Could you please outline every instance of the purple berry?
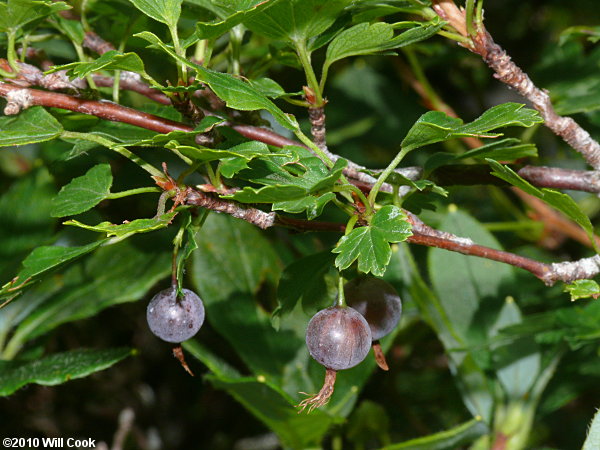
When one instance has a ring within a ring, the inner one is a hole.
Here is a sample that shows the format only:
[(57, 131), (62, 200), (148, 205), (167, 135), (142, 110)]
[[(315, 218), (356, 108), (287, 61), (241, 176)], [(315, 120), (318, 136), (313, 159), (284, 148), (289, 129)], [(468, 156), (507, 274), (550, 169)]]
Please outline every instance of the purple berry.
[(340, 307), (334, 306), (318, 312), (309, 322), (306, 333), (306, 342), (310, 355), (318, 362), (325, 367), (336, 371), (351, 368), (362, 362), (370, 350), (372, 339), (368, 324), (362, 315), (350, 307)]
[(180, 343), (194, 336), (198, 331), (203, 323), (205, 314), (202, 301), (198, 295), (192, 291), (187, 289), (182, 289), (182, 294), (178, 299), (176, 295), (176, 289), (172, 288), (168, 288), (157, 293), (150, 302), (147, 308), (147, 321), (150, 329), (154, 335), (167, 342), (176, 343)]
[(370, 327), (373, 340), (376, 341), (390, 333), (398, 324), (401, 316), (402, 310), (401, 300), (396, 290), (388, 283), (380, 279), (371, 277), (359, 277), (345, 284), (344, 289), (345, 298), (348, 305), (355, 309), (364, 316)]

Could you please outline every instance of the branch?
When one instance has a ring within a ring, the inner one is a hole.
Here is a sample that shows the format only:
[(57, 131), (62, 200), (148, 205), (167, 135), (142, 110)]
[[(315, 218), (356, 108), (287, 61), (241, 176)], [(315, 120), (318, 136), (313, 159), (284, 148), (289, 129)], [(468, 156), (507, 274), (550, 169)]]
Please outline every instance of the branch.
[[(527, 270), (541, 280), (550, 287), (558, 281), (570, 282), (580, 279), (592, 278), (600, 273), (600, 255), (571, 262), (548, 264), (518, 255), (476, 244), (472, 240), (434, 229), (425, 224), (415, 215), (406, 210), (414, 234), (407, 239), (409, 243), (445, 249), (463, 254), (497, 261)], [(272, 211), (268, 213), (259, 209), (240, 204), (234, 201), (221, 199), (212, 194), (189, 188), (184, 203), (188, 205), (198, 206), (218, 212), (227, 214), (246, 221), (263, 229), (280, 226), (301, 232), (314, 231), (323, 231), (343, 233), (346, 225), (340, 223), (326, 222), (298, 219), (281, 216)]]
[[(477, 31), (476, 35), (471, 38), (467, 47), (473, 52), (480, 55), (484, 61), (495, 73), (495, 77), (515, 90), (533, 104), (534, 108), (538, 110), (545, 121), (545, 125), (577, 151), (581, 153), (588, 163), (596, 170), (600, 169), (600, 144), (596, 141), (572, 118), (559, 116), (554, 109), (548, 93), (535, 85), (526, 73), (513, 62), (510, 57), (493, 39), (481, 23)], [(434, 0), (433, 9), (442, 19), (447, 21), (462, 35), (467, 37), (464, 11), (458, 9), (453, 0)]]

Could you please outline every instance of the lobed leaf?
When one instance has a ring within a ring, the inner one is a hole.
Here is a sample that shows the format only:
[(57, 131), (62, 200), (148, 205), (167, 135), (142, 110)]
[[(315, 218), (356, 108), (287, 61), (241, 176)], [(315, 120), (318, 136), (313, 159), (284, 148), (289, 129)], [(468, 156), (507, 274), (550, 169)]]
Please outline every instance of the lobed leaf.
[(524, 105), (515, 103), (505, 103), (491, 108), (471, 123), (465, 124), (460, 119), (451, 117), (442, 112), (436, 111), (430, 111), (421, 116), (409, 131), (402, 143), (402, 147), (407, 151), (411, 151), (417, 148), (457, 137), (467, 136), (484, 137), (498, 137), (502, 134), (489, 132), (498, 128), (515, 125), (516, 126), (530, 127), (537, 123), (544, 122), (537, 111), (524, 107)]
[(596, 281), (592, 280), (577, 280), (572, 283), (565, 285), (564, 290), (565, 292), (569, 292), (572, 301), (585, 298), (591, 298), (597, 299), (600, 295), (600, 287)]
[(377, 276), (383, 276), (391, 257), (390, 243), (402, 242), (412, 235), (411, 228), (406, 215), (399, 207), (388, 205), (380, 209), (373, 217), (371, 223), (367, 226), (356, 228), (341, 238), (333, 252), (339, 254), (336, 258), (335, 265), (341, 270), (348, 268), (354, 261), (358, 260), (358, 271), (365, 273), (372, 273)]

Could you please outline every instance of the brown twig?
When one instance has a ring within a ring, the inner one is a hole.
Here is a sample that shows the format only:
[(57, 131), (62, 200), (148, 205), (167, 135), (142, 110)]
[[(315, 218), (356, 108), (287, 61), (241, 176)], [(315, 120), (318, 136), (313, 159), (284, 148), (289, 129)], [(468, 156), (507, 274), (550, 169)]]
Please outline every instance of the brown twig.
[[(495, 73), (495, 77), (512, 88), (533, 104), (534, 108), (538, 110), (545, 121), (545, 125), (581, 154), (594, 169), (600, 169), (600, 144), (595, 140), (578, 124), (572, 118), (559, 116), (555, 111), (547, 91), (538, 88), (524, 71), (513, 62), (508, 54), (493, 39), (481, 23), (476, 33), (465, 46), (475, 53), (480, 55), (484, 61)], [(465, 13), (456, 6), (453, 0), (434, 0), (433, 8), (442, 19), (448, 21), (462, 36), (467, 37)]]
[[(7, 98), (8, 103), (4, 113), (13, 115), (30, 106), (37, 105), (66, 109), (92, 115), (109, 120), (122, 122), (163, 133), (174, 131), (193, 131), (190, 126), (134, 110), (111, 102), (80, 99), (69, 95), (26, 88), (0, 81), (0, 96)], [(528, 270), (550, 286), (557, 281), (573, 281), (577, 279), (593, 277), (600, 272), (600, 257), (587, 258), (579, 261), (559, 263), (550, 265), (509, 253), (474, 244), (469, 239), (461, 238), (429, 228), (421, 222), (413, 221), (414, 235), (409, 238), (408, 242), (440, 248), (503, 262)], [(302, 231), (343, 231), (343, 225), (300, 220), (280, 217), (273, 213), (269, 213), (212, 196), (202, 192), (193, 191), (186, 196), (185, 203), (225, 213), (252, 223), (261, 228), (267, 228), (275, 225), (284, 226)], [(268, 130), (254, 127), (233, 125), (234, 129), (246, 131), (251, 139), (264, 140), (276, 141), (280, 143), (288, 140)]]
[[(408, 238), (407, 242), (420, 245), (440, 248), (472, 256), (476, 256), (497, 261), (518, 267), (530, 272), (549, 286), (559, 281), (570, 282), (578, 279), (591, 278), (600, 273), (600, 255), (571, 262), (548, 264), (507, 252), (475, 244), (471, 239), (457, 236), (452, 234), (434, 229), (425, 224), (415, 215), (405, 210), (412, 225), (413, 235)], [(206, 193), (190, 189), (186, 198), (185, 203), (189, 205), (199, 206), (219, 212), (225, 213), (253, 224), (263, 229), (275, 226), (282, 226), (302, 232), (309, 231), (327, 231), (343, 233), (345, 229), (345, 224), (296, 219), (280, 216), (272, 212), (268, 213), (236, 202), (218, 198)]]

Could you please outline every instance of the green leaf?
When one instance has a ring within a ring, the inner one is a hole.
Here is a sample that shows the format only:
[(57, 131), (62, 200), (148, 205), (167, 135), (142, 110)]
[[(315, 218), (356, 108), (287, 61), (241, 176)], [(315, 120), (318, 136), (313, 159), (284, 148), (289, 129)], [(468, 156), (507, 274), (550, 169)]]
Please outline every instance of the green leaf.
[(134, 6), (148, 16), (172, 28), (176, 27), (178, 21), (181, 13), (181, 8), (182, 0), (129, 0)]
[(202, 296), (207, 313), (207, 319), (215, 329), (227, 339), (253, 373), (279, 379), (283, 368), (303, 344), (302, 340), (286, 331), (278, 334), (271, 326), (269, 315), (256, 304), (253, 297), (263, 283), (277, 279), (279, 275), (279, 259), (269, 243), (256, 228), (245, 222), (227, 217), (211, 214), (196, 237), (199, 250), (193, 253), (192, 279)]
[(504, 180), (510, 184), (519, 188), (525, 192), (544, 201), (549, 205), (561, 212), (578, 224), (584, 229), (596, 251), (600, 251), (597, 247), (595, 239), (593, 226), (588, 216), (584, 213), (576, 202), (568, 195), (551, 189), (545, 188), (538, 189), (522, 178), (510, 168), (499, 163), (491, 159), (486, 159), (492, 168), (492, 175)]
[(22, 263), (23, 268), (16, 277), (0, 289), (0, 296), (8, 293), (12, 294), (30, 284), (39, 276), (64, 264), (93, 251), (101, 245), (104, 241), (98, 241), (87, 245), (76, 247), (42, 246), (35, 248)]
[(111, 169), (109, 164), (100, 164), (93, 167), (83, 176), (72, 179), (70, 183), (64, 186), (53, 200), (51, 214), (54, 217), (62, 217), (79, 214), (92, 208), (106, 198), (110, 193), (110, 188), (112, 184), (112, 176)]
[(600, 448), (600, 412), (597, 411), (588, 429), (587, 437), (581, 450), (594, 450)]
[(225, 198), (229, 198), (242, 203), (273, 203), (300, 198), (306, 195), (306, 190), (302, 187), (291, 185), (273, 185), (259, 188), (246, 187), (230, 195), (222, 196)]
[(263, 382), (251, 377), (234, 379), (220, 378), (210, 375), (206, 378), (217, 388), (225, 390), (250, 411), (256, 417), (264, 423), (277, 434), (286, 448), (313, 448), (319, 444), (323, 436), (334, 422), (334, 418), (327, 414), (318, 410), (310, 414), (299, 414), (292, 401), (275, 384)]
[[(496, 374), (509, 400), (526, 400), (541, 370), (541, 354), (538, 346), (532, 336), (526, 336), (503, 345), (492, 345), (493, 357)], [(495, 323), (488, 334), (492, 340), (502, 329), (522, 322), (521, 310), (511, 296), (507, 297)]]
[(67, 70), (68, 77), (76, 77), (83, 78), (92, 73), (102, 70), (108, 71), (121, 70), (129, 71), (142, 74), (145, 74), (145, 68), (143, 62), (137, 54), (132, 52), (124, 54), (115, 50), (111, 50), (101, 55), (97, 60), (86, 62), (75, 62), (62, 65), (54, 66), (45, 74), (56, 72), (62, 70)]
[[(502, 298), (517, 292), (501, 292), (502, 286), (512, 286), (513, 273), (509, 265), (435, 248), (429, 251), (428, 261), (430, 274), (434, 289), (451, 322), (463, 341), (479, 344), (487, 340), (488, 327), (495, 322), (498, 313), (503, 304)], [(500, 249), (500, 246), (496, 239), (475, 220), (464, 212), (453, 210), (442, 218), (439, 229), (460, 236), (467, 236), (479, 245)], [(489, 322), (485, 325), (479, 316), (484, 313), (489, 314)]]
[(63, 129), (59, 122), (41, 106), (36, 106), (26, 110), (15, 116), (8, 116), (0, 117), (0, 129), (2, 132), (0, 135), (0, 147), (7, 146), (31, 144), (55, 139), (62, 133)]
[(457, 385), (461, 393), (465, 404), (474, 416), (481, 416), (486, 423), (490, 424), (492, 419), (492, 409), (494, 402), (494, 398), (489, 379), (475, 360), (472, 354), (463, 350), (467, 345), (449, 317), (445, 305), (430, 289), (421, 276), (407, 244), (394, 246), (392, 263), (396, 273), (400, 273), (407, 287), (408, 292), (418, 308), (421, 315), (436, 333), (443, 344), (450, 359), (449, 363)]
[(29, 23), (57, 12), (71, 9), (71, 7), (64, 2), (53, 2), (49, 0), (9, 0), (0, 4), (0, 32), (6, 32), (9, 30), (17, 30)]
[(173, 212), (171, 213), (167, 213), (157, 218), (145, 219), (137, 219), (130, 222), (118, 225), (107, 222), (103, 222), (97, 225), (90, 225), (84, 224), (76, 220), (70, 220), (63, 223), (66, 225), (70, 225), (101, 233), (106, 233), (107, 237), (113, 236), (120, 239), (123, 239), (134, 234), (148, 232), (160, 229), (168, 226), (177, 213)]
[(538, 156), (537, 149), (534, 144), (521, 144), (520, 140), (513, 138), (507, 138), (497, 141), (491, 142), (482, 146), (457, 155), (449, 153), (437, 153), (431, 156), (425, 163), (425, 170), (429, 172), (437, 168), (451, 163), (469, 158), (484, 160), (487, 158), (491, 158), (495, 160), (512, 161), (523, 158)]
[(273, 203), (272, 210), (280, 210), (292, 213), (299, 213), (306, 211), (307, 219), (312, 220), (321, 215), (326, 204), (335, 199), (336, 194), (332, 192), (329, 192), (319, 196), (309, 195), (297, 200), (286, 200)]
[[(283, 151), (290, 150), (290, 152), (273, 154), (269, 160), (263, 159), (254, 162), (249, 170), (239, 173), (240, 177), (257, 184), (267, 185), (261, 188), (255, 188), (247, 186), (233, 194), (222, 197), (246, 203), (276, 203), (278, 210), (280, 206), (289, 206), (298, 209), (301, 205), (286, 203), (282, 204), (277, 202), (299, 201), (310, 195), (318, 195), (331, 190), (340, 177), (347, 164), (346, 159), (338, 159), (330, 171), (322, 161), (303, 148), (286, 146)], [(304, 209), (310, 209), (309, 215), (317, 214), (332, 197), (328, 196), (318, 201), (315, 196), (315, 201), (307, 200)]]
[[(457, 381), (462, 391), (464, 401), (473, 414), (482, 416), (487, 423), (490, 419), (494, 398), (492, 390), (485, 375), (484, 368), (491, 366), (490, 353), (482, 349), (488, 342), (492, 327), (497, 321), (506, 296), (517, 293), (512, 270), (508, 265), (493, 261), (460, 254), (441, 249), (431, 248), (428, 254), (429, 275), (439, 303), (437, 313), (445, 319), (436, 325), (444, 329), (444, 344), (454, 365), (458, 368)], [(460, 236), (468, 236), (478, 244), (493, 248), (500, 249), (499, 245), (493, 236), (471, 217), (461, 211), (453, 210), (442, 218), (439, 229)]]
[(440, 450), (461, 448), (489, 432), (487, 425), (479, 417), (448, 430), (423, 437), (384, 447), (383, 450)]
[(391, 257), (390, 242), (397, 243), (405, 240), (412, 235), (410, 225), (404, 212), (396, 206), (388, 205), (380, 209), (374, 216), (369, 226), (355, 228), (347, 235), (341, 238), (333, 252), (340, 254), (336, 257), (335, 264), (340, 270), (348, 268), (354, 261), (358, 259), (358, 271), (365, 273), (372, 273), (377, 276), (383, 276)]
[(394, 38), (394, 26), (384, 22), (360, 23), (338, 34), (328, 46), (324, 66), (324, 71), (333, 63), (341, 59), (352, 56), (377, 54), (408, 45), (428, 38), (436, 34), (444, 24), (437, 19), (431, 22), (421, 23), (409, 23), (413, 27)]
[(195, 161), (205, 162), (219, 160), (227, 158), (240, 158), (247, 162), (257, 157), (266, 156), (271, 155), (268, 146), (262, 142), (254, 141), (245, 142), (228, 149), (219, 149), (203, 147), (179, 145), (176, 141), (171, 141), (164, 147), (176, 150)]
[(32, 171), (15, 182), (0, 197), (0, 243), (0, 275), (1, 283), (5, 282), (9, 277), (13, 277), (23, 258), (37, 246), (52, 243), (56, 225), (56, 220), (50, 217), (51, 200), (56, 194), (54, 183), (47, 171), (41, 168)]
[(68, 268), (60, 279), (60, 283), (55, 283), (54, 291), (48, 296), (19, 324), (7, 345), (5, 352), (16, 354), (23, 344), (30, 339), (43, 335), (64, 323), (93, 316), (109, 306), (139, 300), (160, 280), (170, 275), (171, 259), (168, 241), (164, 242), (154, 237), (148, 238), (140, 236), (130, 240), (102, 247), (86, 258)]
[[(236, 11), (222, 19), (208, 23), (209, 22), (198, 22), (196, 25), (196, 35), (198, 39), (210, 39), (215, 38), (224, 34), (243, 21), (249, 19), (257, 13), (261, 13), (270, 6), (280, 0), (269, 0), (267, 1), (258, 1), (249, 8)], [(231, 6), (237, 6), (232, 2)]]
[(7, 396), (24, 386), (33, 383), (46, 386), (52, 386), (64, 383), (73, 379), (82, 378), (110, 367), (129, 356), (136, 353), (131, 349), (123, 348), (97, 350), (85, 349), (53, 354), (33, 361), (0, 361), (0, 396)]
[(331, 252), (325, 251), (298, 259), (285, 268), (280, 278), (277, 291), (278, 307), (274, 312), (273, 316), (283, 317), (293, 311), (298, 301), (302, 298), (303, 308), (309, 314), (315, 314), (328, 296), (325, 275), (333, 268), (334, 256)]
[(333, 24), (343, 9), (350, 4), (351, 0), (288, 0), (274, 3), (259, 14), (254, 15), (243, 22), (250, 30), (276, 40), (283, 40), (291, 43), (305, 41), (322, 33)]
[(225, 102), (227, 106), (234, 109), (247, 111), (258, 110), (265, 110), (270, 113), (279, 124), (290, 130), (294, 130), (298, 129), (298, 124), (295, 118), (291, 115), (285, 113), (279, 108), (269, 99), (249, 83), (243, 81), (229, 74), (218, 72), (193, 63), (179, 56), (168, 46), (152, 33), (146, 31), (133, 35), (142, 38), (160, 48), (167, 53), (173, 58), (187, 65), (196, 71), (198, 80), (208, 84), (217, 96)]
[(515, 103), (505, 103), (491, 108), (485, 112), (471, 123), (465, 124), (460, 119), (451, 117), (442, 112), (436, 111), (430, 111), (421, 116), (409, 131), (402, 143), (402, 147), (407, 151), (411, 151), (417, 148), (457, 137), (469, 136), (480, 137), (496, 137), (502, 135), (497, 133), (489, 133), (489, 131), (508, 126), (517, 126), (530, 127), (543, 121), (538, 112), (532, 109), (524, 108), (524, 105)]
[(592, 297), (596, 300), (600, 295), (600, 287), (598, 283), (592, 280), (577, 280), (572, 283), (565, 285), (564, 290), (565, 292), (569, 292), (571, 296), (571, 302), (579, 299)]

